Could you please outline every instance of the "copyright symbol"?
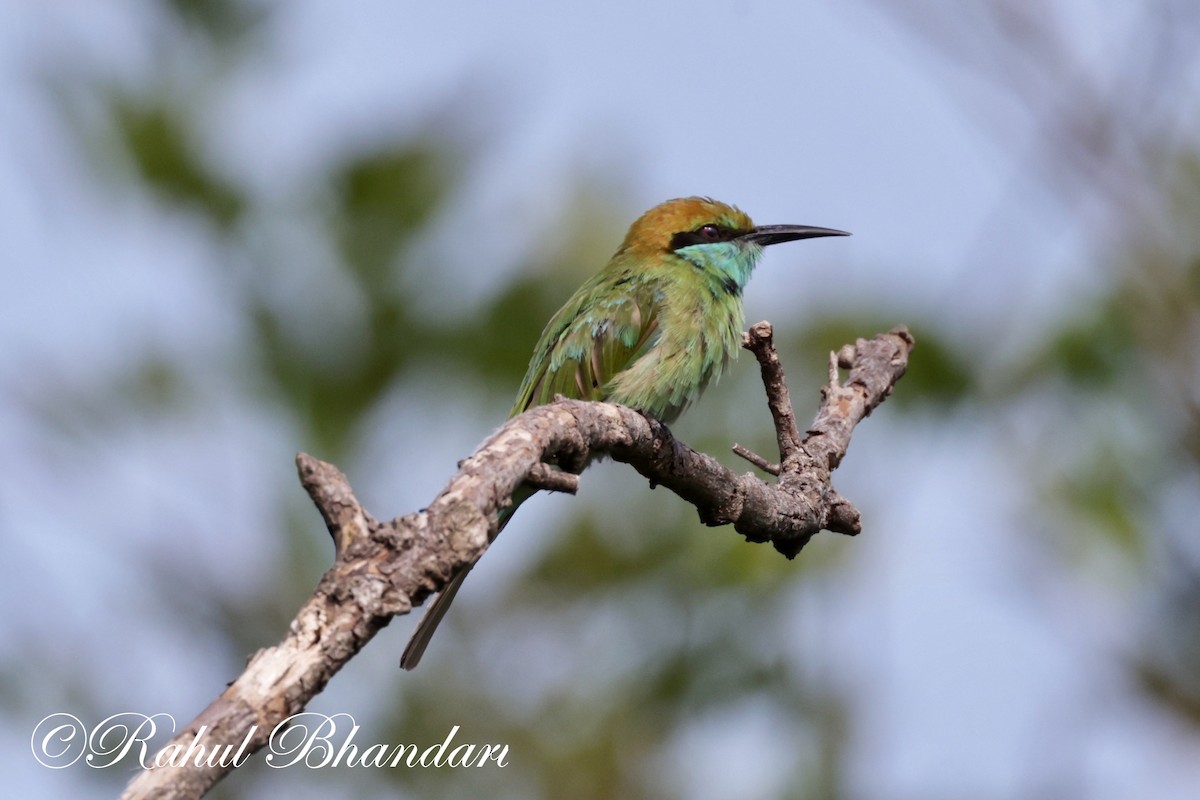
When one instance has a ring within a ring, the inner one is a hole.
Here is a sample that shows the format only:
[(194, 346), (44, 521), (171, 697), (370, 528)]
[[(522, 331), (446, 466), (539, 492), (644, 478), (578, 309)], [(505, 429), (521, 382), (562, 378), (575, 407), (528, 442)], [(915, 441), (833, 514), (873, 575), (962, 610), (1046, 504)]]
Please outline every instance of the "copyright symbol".
[(58, 712), (42, 719), (34, 729), (31, 739), (31, 747), (34, 757), (42, 766), (52, 769), (60, 769), (68, 767), (75, 763), (85, 751), (87, 747), (87, 731), (83, 724), (76, 716), (63, 712)]

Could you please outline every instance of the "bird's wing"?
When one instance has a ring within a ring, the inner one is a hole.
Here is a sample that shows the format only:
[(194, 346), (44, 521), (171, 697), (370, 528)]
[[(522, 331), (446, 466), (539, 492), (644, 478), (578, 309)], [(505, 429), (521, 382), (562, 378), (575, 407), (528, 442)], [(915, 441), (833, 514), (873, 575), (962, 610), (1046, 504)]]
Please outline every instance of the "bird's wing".
[(610, 380), (653, 347), (659, 336), (656, 289), (653, 285), (628, 273), (612, 275), (600, 273), (580, 289), (549, 322), (536, 347), (512, 412), (514, 416), (533, 406), (551, 402), (558, 394), (575, 399), (602, 400), (607, 398), (606, 387)]

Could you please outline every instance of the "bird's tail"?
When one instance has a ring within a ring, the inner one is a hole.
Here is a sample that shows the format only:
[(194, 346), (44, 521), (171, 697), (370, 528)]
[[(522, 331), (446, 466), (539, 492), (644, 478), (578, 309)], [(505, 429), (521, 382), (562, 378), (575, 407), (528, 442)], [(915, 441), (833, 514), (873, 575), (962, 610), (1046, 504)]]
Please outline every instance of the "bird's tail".
[[(402, 655), (400, 665), (404, 670), (410, 670), (416, 667), (422, 658), (429, 643), (464, 581), (473, 567), (473, 563), (460, 568), (429, 605), (413, 633)], [(499, 512), (496, 536), (503, 530), (519, 506), (538, 491), (527, 484), (522, 484), (513, 493), (511, 505)]]

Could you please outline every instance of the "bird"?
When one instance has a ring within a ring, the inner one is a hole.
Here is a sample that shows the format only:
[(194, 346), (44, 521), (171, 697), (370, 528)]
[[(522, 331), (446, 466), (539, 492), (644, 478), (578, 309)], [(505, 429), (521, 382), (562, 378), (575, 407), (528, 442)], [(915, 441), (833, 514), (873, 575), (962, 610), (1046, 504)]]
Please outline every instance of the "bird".
[[(803, 225), (757, 225), (740, 209), (704, 196), (670, 199), (648, 210), (633, 223), (609, 263), (587, 280), (548, 322), (535, 347), (509, 418), (536, 406), (552, 402), (557, 396), (625, 405), (668, 424), (676, 420), (722, 372), (742, 347), (743, 292), (766, 246), (808, 238), (850, 235), (843, 230)], [(437, 627), (474, 564), (466, 565), (456, 572), (427, 610), (404, 651), (400, 665), (406, 670), (416, 667)], [(518, 506), (537, 491), (524, 483), (499, 515), (497, 536)]]

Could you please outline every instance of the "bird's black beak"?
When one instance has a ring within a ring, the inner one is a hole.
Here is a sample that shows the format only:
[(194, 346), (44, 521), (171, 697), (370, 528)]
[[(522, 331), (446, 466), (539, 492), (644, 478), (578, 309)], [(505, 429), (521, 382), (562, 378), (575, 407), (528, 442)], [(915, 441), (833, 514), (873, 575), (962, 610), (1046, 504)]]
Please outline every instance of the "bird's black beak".
[(848, 232), (828, 228), (798, 225), (767, 225), (759, 226), (743, 235), (739, 238), (761, 246), (766, 246), (779, 243), (803, 239), (831, 236), (849, 236)]

